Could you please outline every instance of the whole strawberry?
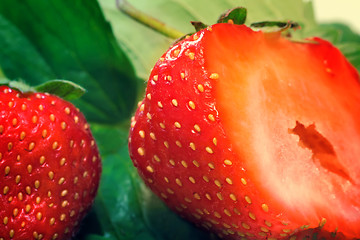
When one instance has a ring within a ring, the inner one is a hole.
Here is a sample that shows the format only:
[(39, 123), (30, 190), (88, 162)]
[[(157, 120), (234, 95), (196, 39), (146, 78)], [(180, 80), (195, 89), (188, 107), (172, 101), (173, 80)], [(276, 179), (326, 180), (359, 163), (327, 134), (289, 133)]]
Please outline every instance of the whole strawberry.
[[(294, 42), (282, 36), (281, 31), (266, 32), (243, 25), (236, 25), (228, 22), (210, 26), (175, 44), (162, 56), (153, 69), (149, 79), (144, 100), (140, 104), (132, 122), (129, 141), (130, 155), (141, 176), (150, 188), (172, 209), (187, 219), (225, 239), (300, 239), (319, 236), (329, 236), (333, 239), (360, 239), (360, 79), (356, 70), (335, 47), (325, 40), (314, 38), (301, 42)], [(260, 26), (265, 23), (260, 23), (252, 26)]]
[(97, 192), (101, 170), (101, 163), (97, 147), (84, 116), (70, 103), (55, 96), (42, 93), (23, 93), (4, 86), (0, 86), (0, 236), (0, 240), (49, 239), (70, 239), (78, 228), (81, 220), (89, 209)]

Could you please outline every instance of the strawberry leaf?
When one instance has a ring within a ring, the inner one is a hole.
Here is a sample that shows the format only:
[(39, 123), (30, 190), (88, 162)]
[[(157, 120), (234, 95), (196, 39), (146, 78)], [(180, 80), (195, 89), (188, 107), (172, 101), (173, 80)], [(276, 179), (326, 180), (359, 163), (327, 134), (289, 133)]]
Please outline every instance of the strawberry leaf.
[(73, 101), (85, 114), (90, 122), (117, 123), (127, 118), (134, 109), (137, 92), (137, 81), (132, 66), (127, 57), (117, 43), (112, 33), (111, 27), (105, 20), (101, 10), (96, 0), (84, 0), (73, 2), (50, 0), (29, 1), (13, 0), (3, 0), (0, 4), (0, 66), (7, 78), (12, 79), (23, 79), (30, 85), (37, 85), (52, 79), (66, 79), (74, 82), (86, 88), (88, 92), (80, 99)]
[(246, 8), (241, 7), (237, 7), (229, 10), (220, 16), (220, 17), (217, 22), (220, 23), (227, 23), (232, 22), (232, 23), (240, 25), (245, 23), (247, 15), (247, 11)]
[(81, 87), (81, 86), (69, 81), (65, 80), (53, 80), (44, 83), (35, 87), (36, 92), (45, 92), (56, 95), (68, 101), (80, 98), (86, 91), (85, 89)]

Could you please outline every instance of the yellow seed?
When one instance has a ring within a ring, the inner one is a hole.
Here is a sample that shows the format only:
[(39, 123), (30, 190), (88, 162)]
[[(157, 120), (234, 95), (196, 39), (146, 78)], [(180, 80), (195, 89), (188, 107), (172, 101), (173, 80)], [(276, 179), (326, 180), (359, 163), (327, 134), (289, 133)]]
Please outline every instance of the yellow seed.
[(229, 178), (227, 178), (225, 179), (228, 184), (232, 185), (233, 183), (233, 181)]
[(221, 218), (221, 215), (217, 212), (215, 210), (214, 215), (215, 217), (220, 218)]
[(201, 198), (199, 194), (198, 193), (194, 193), (194, 198), (198, 200), (202, 199)]
[(195, 53), (191, 52), (188, 54), (188, 55), (191, 60), (194, 60), (195, 58)]
[(224, 209), (224, 213), (230, 217), (232, 216), (231, 212), (227, 209)]
[(215, 120), (215, 118), (213, 114), (209, 114), (208, 117), (209, 120), (214, 122)]
[(209, 182), (209, 178), (207, 176), (203, 176), (204, 181)]
[(78, 116), (74, 116), (74, 122), (77, 124), (79, 120), (79, 117)]
[(219, 180), (215, 180), (214, 182), (216, 186), (218, 186), (220, 189), (221, 185), (221, 184)]
[(262, 207), (263, 211), (268, 212), (269, 210), (269, 208), (267, 204), (262, 204)]
[(47, 130), (45, 128), (42, 132), (42, 137), (45, 138), (47, 137)]
[(169, 143), (166, 141), (164, 141), (164, 146), (167, 148), (169, 148)]
[[(241, 215), (240, 211), (236, 208), (233, 209), (233, 210), (235, 214), (240, 215)], [(238, 227), (237, 225), (236, 227)]]
[(176, 178), (175, 181), (179, 186), (182, 186), (182, 183), (180, 179)]
[(21, 178), (20, 174), (19, 176), (18, 174), (15, 178), (16, 185), (17, 184), (20, 182)]
[(71, 112), (69, 107), (66, 107), (64, 110), (67, 115), (71, 114), (69, 113)]
[(180, 75), (182, 79), (185, 79), (185, 73), (181, 72)]
[(197, 167), (200, 167), (200, 164), (195, 160), (193, 160), (193, 164)]
[(170, 158), (169, 163), (173, 166), (175, 166), (175, 161), (171, 159)]
[(55, 115), (54, 114), (50, 114), (49, 118), (50, 118), (51, 121), (55, 121)]
[(229, 195), (230, 199), (232, 199), (233, 201), (237, 201), (237, 200), (236, 196), (232, 193)]
[(154, 170), (151, 166), (147, 166), (146, 169), (148, 172), (153, 173), (154, 171)]
[(61, 194), (62, 197), (66, 196), (68, 193), (68, 189), (67, 191), (66, 189), (62, 191)]
[(205, 195), (208, 200), (212, 200), (212, 199), (209, 193), (206, 193)]
[(200, 83), (197, 87), (200, 92), (204, 92), (204, 86), (201, 84)]
[(4, 217), (3, 222), (5, 226), (7, 224), (9, 219), (7, 218), (9, 217)]
[(146, 96), (148, 100), (151, 100), (151, 94), (149, 92)]
[(166, 80), (171, 81), (172, 80), (172, 76), (168, 75), (165, 79)]
[(8, 185), (7, 187), (6, 185), (3, 189), (3, 194), (6, 195), (8, 193), (9, 189)]
[(142, 156), (146, 155), (145, 154), (145, 149), (143, 147), (139, 147), (137, 150), (139, 155)]
[(38, 181), (37, 179), (34, 183), (35, 188), (38, 189), (40, 185), (39, 179)]
[(177, 141), (175, 142), (178, 147), (182, 147), (182, 145), (180, 141)]
[(181, 124), (179, 122), (175, 122), (174, 124), (176, 128), (181, 128)]
[(197, 132), (200, 132), (201, 130), (199, 125), (197, 123), (196, 125), (195, 123), (194, 128)]
[(18, 121), (15, 117), (12, 121), (12, 125), (15, 126), (17, 125)]
[(189, 145), (192, 150), (196, 150), (196, 147), (194, 143), (192, 141)]
[(63, 177), (59, 179), (58, 184), (60, 185), (64, 183), (65, 182), (65, 178)]
[[(65, 130), (67, 126), (66, 122), (61, 122), (61, 126), (62, 130)], [(86, 129), (86, 128), (85, 127), (85, 129)]]
[(172, 99), (172, 101), (171, 101), (174, 106), (177, 107), (178, 105), (178, 103), (176, 99)]
[(208, 153), (213, 154), (214, 153), (212, 149), (213, 148), (211, 148), (207, 146), (205, 149)]
[(193, 101), (189, 101), (188, 105), (189, 105), (190, 108), (194, 110), (196, 107), (194, 102)]
[(25, 190), (28, 195), (32, 194), (31, 193), (31, 189), (30, 186), (26, 186)]
[(271, 222), (265, 220), (265, 224), (269, 227), (273, 226), (272, 225)]
[(161, 161), (159, 157), (157, 155), (153, 155), (155, 156), (153, 157), (156, 162), (160, 162)]
[(248, 230), (250, 229), (250, 226), (247, 224), (243, 222), (241, 225), (242, 225), (242, 227)]
[(61, 214), (60, 217), (60, 221), (64, 221), (66, 217), (66, 215), (65, 214)]
[(165, 129), (165, 124), (163, 123), (161, 123), (159, 124), (162, 129)]
[(244, 197), (246, 202), (250, 204), (252, 203), (252, 201), (250, 197), (248, 196), (246, 196)]
[(49, 220), (50, 225), (54, 225), (55, 223), (55, 218), (50, 218), (50, 222)]
[(161, 102), (159, 100), (158, 103), (157, 103), (159, 108), (163, 108), (163, 106)]
[(142, 129), (141, 131), (140, 129), (139, 134), (141, 138), (145, 138), (145, 133)]
[(12, 147), (13, 149), (13, 144), (14, 143), (10, 142), (8, 144), (8, 151), (11, 151)]
[(181, 163), (184, 168), (187, 168), (188, 167), (187, 163), (183, 160), (182, 159)]
[(32, 171), (32, 165), (29, 164), (27, 167), (28, 173), (31, 173)]
[(10, 167), (8, 166), (6, 166), (4, 172), (5, 170), (5, 175), (8, 175), (10, 171)]
[(209, 168), (214, 169), (215, 169), (215, 167), (213, 163), (208, 163)]
[(322, 218), (319, 224), (319, 227), (322, 227), (326, 224), (327, 220), (326, 218)]
[(179, 55), (180, 51), (179, 49), (175, 49), (173, 52), (174, 56), (177, 57)]
[(67, 200), (64, 200), (61, 204), (61, 205), (63, 208), (67, 206), (69, 203)]
[(39, 211), (36, 215), (37, 220), (39, 220), (39, 222), (42, 218), (42, 213), (40, 212)]
[(190, 182), (194, 184), (196, 183), (195, 179), (194, 178), (190, 176), (189, 179)]
[(221, 193), (219, 192), (216, 194), (219, 200), (223, 200), (223, 197)]
[(9, 232), (10, 239), (11, 238), (13, 238), (15, 234), (15, 232), (12, 228)]
[(151, 114), (148, 112), (146, 115), (149, 120), (153, 119), (152, 118)]
[(22, 104), (21, 108), (24, 112), (26, 110), (27, 106), (24, 104)]
[(52, 148), (54, 150), (58, 148), (58, 143), (56, 140), (54, 143), (53, 141)]
[(158, 79), (158, 75), (154, 75), (153, 78), (154, 81), (157, 81)]
[(19, 212), (18, 208), (14, 208), (13, 211), (13, 216), (16, 217), (17, 216)]
[(224, 164), (230, 166), (232, 165), (232, 161), (231, 161), (227, 159), (225, 161), (224, 159)]
[(217, 73), (213, 73), (208, 77), (211, 79), (215, 80), (219, 78), (219, 74)]
[(249, 213), (249, 217), (254, 220), (256, 220), (256, 217), (254, 213), (250, 212)]
[(50, 171), (48, 174), (49, 178), (52, 180), (54, 177), (54, 172)]
[(156, 137), (154, 133), (152, 132), (148, 135), (150, 135), (151, 139), (156, 140)]
[(39, 160), (40, 164), (43, 164), (45, 161), (45, 157), (43, 156), (41, 156)]
[(241, 177), (241, 181), (243, 185), (246, 185), (247, 183), (246, 179), (242, 178)]

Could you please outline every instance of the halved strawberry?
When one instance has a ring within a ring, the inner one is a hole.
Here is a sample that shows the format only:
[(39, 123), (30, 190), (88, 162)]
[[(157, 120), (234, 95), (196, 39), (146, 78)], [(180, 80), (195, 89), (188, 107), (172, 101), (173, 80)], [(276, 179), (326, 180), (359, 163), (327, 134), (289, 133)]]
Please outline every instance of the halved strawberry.
[(336, 233), (349, 239), (360, 238), (360, 125), (358, 121), (360, 114), (360, 80), (357, 72), (337, 49), (325, 40), (314, 38), (305, 43), (293, 42), (276, 33), (266, 33), (254, 30), (244, 25), (220, 23), (209, 27), (174, 45), (157, 62), (150, 76), (144, 100), (140, 104), (132, 123), (129, 146), (131, 158), (149, 187), (180, 215), (226, 239), (287, 239), (295, 240), (300, 231), (321, 227), (322, 231)]

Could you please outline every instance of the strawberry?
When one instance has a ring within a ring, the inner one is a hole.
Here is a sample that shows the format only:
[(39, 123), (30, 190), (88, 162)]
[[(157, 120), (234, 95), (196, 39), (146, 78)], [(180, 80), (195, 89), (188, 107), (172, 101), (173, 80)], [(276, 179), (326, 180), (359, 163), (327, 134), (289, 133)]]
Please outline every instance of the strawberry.
[(101, 169), (101, 164), (98, 150), (87, 123), (83, 115), (72, 104), (53, 95), (42, 93), (24, 93), (5, 86), (0, 86), (0, 222), (0, 240), (17, 239), (70, 239), (78, 227), (80, 222), (90, 207), (97, 191)]
[(359, 75), (355, 69), (331, 43), (319, 38), (313, 38), (300, 42), (291, 41), (279, 32), (256, 31), (243, 24), (218, 23), (197, 32), (172, 46), (157, 62), (150, 75), (144, 99), (140, 103), (131, 124), (129, 143), (130, 156), (140, 175), (152, 191), (158, 195), (167, 205), (181, 216), (225, 239), (302, 239), (319, 233), (336, 237), (330, 239), (351, 239), (360, 238), (360, 88)]

